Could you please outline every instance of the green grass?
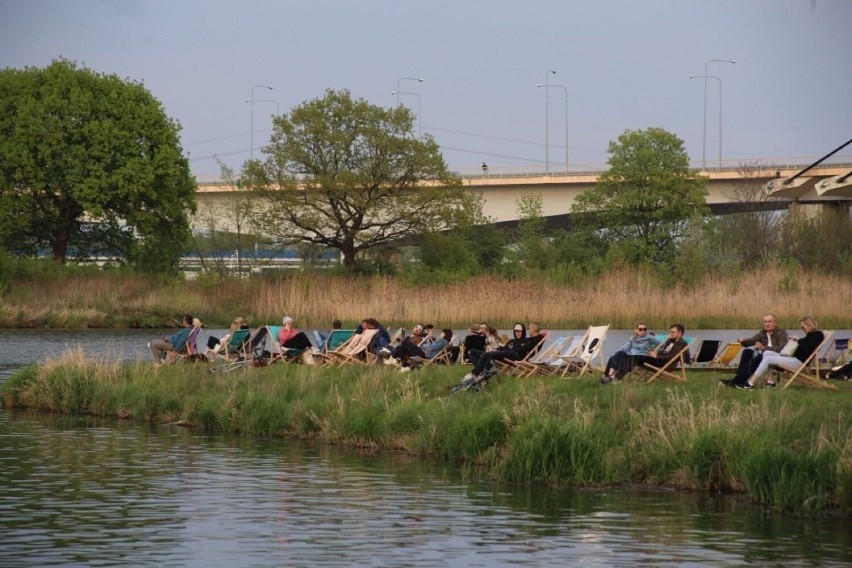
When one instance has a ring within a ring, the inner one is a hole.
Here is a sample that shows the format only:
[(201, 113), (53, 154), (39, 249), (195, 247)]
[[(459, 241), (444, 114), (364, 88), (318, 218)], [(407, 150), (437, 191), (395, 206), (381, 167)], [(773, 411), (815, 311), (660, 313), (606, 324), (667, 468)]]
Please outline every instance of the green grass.
[(748, 392), (721, 388), (712, 373), (691, 371), (687, 385), (625, 383), (602, 388), (594, 378), (499, 378), (482, 391), (451, 394), (448, 386), (459, 380), (466, 368), (435, 366), (404, 375), (382, 366), (331, 368), (279, 365), (222, 375), (208, 373), (206, 365), (182, 365), (155, 369), (143, 363), (125, 364), (89, 359), (78, 351), (23, 369), (7, 381), (0, 392), (4, 404), (70, 414), (115, 417), (155, 423), (182, 423), (201, 430), (236, 432), (252, 437), (282, 436), (376, 449), (390, 449), (463, 465), (467, 475), (514, 483), (559, 486), (602, 486), (622, 484), (671, 487), (713, 493), (746, 493), (760, 506), (803, 513), (829, 509), (852, 514), (852, 415), (849, 411), (852, 383), (836, 383), (841, 389), (830, 392), (795, 388)]

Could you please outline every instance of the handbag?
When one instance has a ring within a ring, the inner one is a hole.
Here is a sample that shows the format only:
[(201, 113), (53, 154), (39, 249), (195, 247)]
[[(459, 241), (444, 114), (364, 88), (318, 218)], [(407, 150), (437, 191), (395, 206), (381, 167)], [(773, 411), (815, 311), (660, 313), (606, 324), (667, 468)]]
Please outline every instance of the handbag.
[(794, 339), (789, 339), (788, 341), (778, 354), (785, 356), (793, 356), (795, 352), (798, 347), (798, 340)]

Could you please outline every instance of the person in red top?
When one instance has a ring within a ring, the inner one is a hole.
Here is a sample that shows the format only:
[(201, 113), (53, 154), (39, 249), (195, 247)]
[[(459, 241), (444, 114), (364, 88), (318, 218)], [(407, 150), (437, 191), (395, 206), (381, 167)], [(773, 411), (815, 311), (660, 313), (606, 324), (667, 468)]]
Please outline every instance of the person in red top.
[(295, 328), (294, 320), (290, 316), (285, 316), (282, 321), (283, 328), (279, 331), (277, 339), (281, 347), (289, 349), (307, 349), (313, 346), (305, 333)]

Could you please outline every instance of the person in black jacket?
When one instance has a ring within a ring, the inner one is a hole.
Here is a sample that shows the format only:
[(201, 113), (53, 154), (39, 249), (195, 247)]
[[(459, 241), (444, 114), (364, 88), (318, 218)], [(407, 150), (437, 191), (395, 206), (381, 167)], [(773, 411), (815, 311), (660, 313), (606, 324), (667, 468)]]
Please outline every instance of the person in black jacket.
[(539, 324), (532, 322), (527, 326), (531, 335), (527, 336), (527, 330), (522, 323), (516, 323), (513, 329), (513, 336), (507, 343), (505, 348), (484, 353), (477, 360), (473, 370), (468, 378), (481, 378), (487, 370), (491, 368), (494, 360), (520, 360), (527, 356), (529, 352), (537, 348), (543, 338), (540, 334), (540, 328)]
[[(636, 356), (635, 362), (636, 366), (648, 363), (656, 367), (662, 367), (671, 359), (679, 354), (687, 345), (684, 339), (685, 327), (679, 323), (675, 323), (670, 326), (669, 336), (666, 341), (653, 350), (647, 355)], [(689, 363), (689, 355), (687, 350), (684, 354), (686, 362)]]
[[(789, 340), (797, 340), (798, 344), (792, 356), (765, 353), (759, 366), (745, 384), (736, 386), (740, 389), (747, 390), (754, 388), (756, 380), (762, 377), (769, 369), (773, 365), (777, 366), (789, 371), (796, 372), (825, 339), (822, 331), (817, 330), (817, 323), (809, 316), (805, 316), (799, 322), (801, 329), (806, 333), (802, 340), (792, 336)], [(767, 381), (766, 386), (771, 387), (777, 386), (775, 382)]]

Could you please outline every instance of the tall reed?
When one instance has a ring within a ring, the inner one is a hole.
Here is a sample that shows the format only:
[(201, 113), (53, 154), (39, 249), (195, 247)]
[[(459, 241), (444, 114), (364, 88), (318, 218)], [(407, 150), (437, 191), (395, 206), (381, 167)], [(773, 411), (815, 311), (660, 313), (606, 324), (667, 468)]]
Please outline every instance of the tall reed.
[(348, 327), (367, 317), (375, 317), (390, 327), (430, 321), (438, 326), (462, 327), (483, 320), (505, 327), (516, 321), (536, 320), (550, 328), (584, 328), (593, 323), (608, 323), (617, 328), (629, 328), (636, 319), (645, 319), (660, 327), (679, 320), (690, 328), (752, 328), (763, 312), (775, 312), (785, 327), (793, 327), (801, 315), (812, 314), (824, 329), (852, 327), (847, 298), (852, 297), (852, 279), (799, 270), (796, 277), (797, 286), (781, 285), (790, 280), (789, 268), (764, 268), (735, 277), (712, 274), (691, 286), (664, 286), (652, 270), (621, 267), (575, 284), (552, 284), (542, 279), (506, 280), (484, 275), (463, 282), (435, 285), (423, 282), (412, 285), (400, 277), (345, 277), (331, 274), (296, 272), (276, 280), (266, 279), (156, 283), (139, 276), (100, 275), (34, 283), (21, 282), (4, 292), (0, 306), (0, 327), (64, 327), (161, 326), (188, 311), (210, 324), (225, 324), (236, 315), (246, 316), (255, 324), (277, 322), (285, 313), (297, 319), (299, 325), (325, 327), (334, 319), (342, 319)]

